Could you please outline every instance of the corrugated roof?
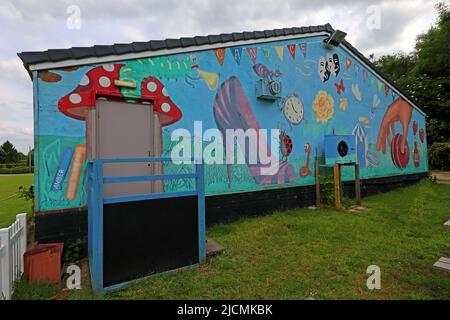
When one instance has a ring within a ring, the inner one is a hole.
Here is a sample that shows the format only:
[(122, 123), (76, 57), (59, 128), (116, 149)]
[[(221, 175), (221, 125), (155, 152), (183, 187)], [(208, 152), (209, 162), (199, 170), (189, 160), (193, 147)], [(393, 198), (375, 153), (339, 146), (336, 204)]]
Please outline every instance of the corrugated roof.
[[(335, 29), (328, 23), (324, 25), (301, 27), (297, 27), (278, 29), (259, 31), (226, 33), (215, 35), (188, 37), (184, 37), (177, 39), (153, 40), (145, 42), (135, 42), (124, 44), (120, 43), (111, 45), (95, 45), (91, 47), (74, 47), (67, 49), (50, 49), (46, 51), (31, 51), (18, 53), (18, 55), (23, 62), (26, 69), (29, 70), (30, 65), (45, 63), (60, 62), (66, 60), (72, 60), (119, 55), (156, 51), (165, 49), (169, 50), (173, 49), (226, 43), (249, 40), (307, 34), (311, 33), (324, 32), (332, 33)], [(341, 43), (362, 61), (376, 72), (388, 83), (411, 101), (420, 111), (424, 113), (413, 99), (373, 65), (371, 61), (345, 40)]]

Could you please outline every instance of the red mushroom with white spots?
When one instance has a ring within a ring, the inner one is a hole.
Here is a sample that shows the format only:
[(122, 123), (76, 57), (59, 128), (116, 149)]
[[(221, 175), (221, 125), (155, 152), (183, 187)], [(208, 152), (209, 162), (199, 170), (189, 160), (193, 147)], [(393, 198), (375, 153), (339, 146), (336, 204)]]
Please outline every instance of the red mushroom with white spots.
[(144, 99), (148, 97), (153, 100), (154, 110), (155, 112), (159, 113), (159, 118), (162, 126), (168, 125), (173, 123), (181, 119), (182, 115), (181, 110), (172, 102), (166, 89), (162, 83), (156, 78), (151, 76), (144, 79), (141, 84), (141, 90), (142, 98)]
[[(71, 92), (59, 100), (58, 105), (58, 109), (66, 115), (72, 118), (80, 120), (85, 120), (87, 115), (88, 108), (94, 108), (96, 104), (96, 98), (98, 95), (123, 100), (125, 99), (121, 92), (121, 88), (115, 85), (115, 80), (120, 79), (120, 69), (125, 65), (121, 64), (105, 64), (91, 70), (82, 77), (78, 86)], [(182, 112), (170, 98), (165, 87), (157, 78), (151, 76), (144, 79), (141, 84), (141, 103), (153, 103), (154, 109), (159, 115), (161, 125), (165, 126), (176, 122), (182, 118)]]
[(119, 78), (120, 69), (124, 64), (105, 64), (105, 65), (92, 69), (82, 77), (77, 88), (59, 100), (58, 105), (59, 110), (69, 117), (80, 120), (85, 120), (89, 108), (95, 107), (96, 103), (96, 94), (103, 92), (110, 95), (121, 96), (120, 88), (114, 85), (114, 81)]

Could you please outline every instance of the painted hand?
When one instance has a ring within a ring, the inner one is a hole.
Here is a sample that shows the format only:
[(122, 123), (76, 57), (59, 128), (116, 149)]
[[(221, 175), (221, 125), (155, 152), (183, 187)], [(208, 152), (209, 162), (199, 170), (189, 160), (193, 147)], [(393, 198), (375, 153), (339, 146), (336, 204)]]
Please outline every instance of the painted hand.
[(382, 150), (383, 154), (386, 152), (386, 142), (390, 145), (391, 141), (390, 132), (391, 130), (394, 137), (396, 133), (395, 130), (395, 122), (400, 121), (403, 131), (403, 138), (400, 147), (401, 152), (404, 153), (405, 149), (405, 145), (407, 141), (408, 128), (412, 115), (412, 107), (409, 103), (402, 99), (398, 98), (388, 107), (386, 112), (383, 118), (380, 128), (377, 141), (377, 150)]

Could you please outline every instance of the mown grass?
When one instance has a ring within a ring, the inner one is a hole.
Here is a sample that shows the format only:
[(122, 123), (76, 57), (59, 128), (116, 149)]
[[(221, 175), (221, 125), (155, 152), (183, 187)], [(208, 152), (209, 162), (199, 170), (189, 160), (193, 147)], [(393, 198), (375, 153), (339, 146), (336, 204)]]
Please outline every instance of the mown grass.
[(14, 283), (14, 289), (12, 297), (13, 300), (45, 300), (57, 294), (60, 290), (60, 286), (43, 283), (38, 283), (28, 284), (25, 279), (21, 278)]
[(18, 190), (20, 186), (22, 186), (27, 188), (33, 184), (33, 174), (19, 174), (17, 175), (0, 175), (0, 228), (7, 227), (14, 221), (17, 214), (25, 212), (31, 214), (32, 212), (32, 202), (19, 197)]
[[(450, 232), (441, 225), (450, 218), (450, 186), (434, 184), (429, 181), (423, 181), (416, 185), (387, 193), (365, 198), (362, 203), (369, 209), (361, 214), (331, 209), (299, 209), (257, 218), (247, 218), (231, 224), (217, 225), (207, 230), (207, 234), (226, 247), (223, 254), (208, 260), (206, 264), (196, 268), (148, 278), (123, 290), (104, 297), (95, 297), (89, 289), (73, 291), (69, 299), (302, 299), (312, 297), (316, 299), (450, 299), (450, 276), (444, 272), (433, 268), (433, 264), (440, 256), (450, 256)], [(381, 269), (381, 290), (369, 291), (366, 286), (367, 277), (366, 270), (369, 265), (378, 265)]]

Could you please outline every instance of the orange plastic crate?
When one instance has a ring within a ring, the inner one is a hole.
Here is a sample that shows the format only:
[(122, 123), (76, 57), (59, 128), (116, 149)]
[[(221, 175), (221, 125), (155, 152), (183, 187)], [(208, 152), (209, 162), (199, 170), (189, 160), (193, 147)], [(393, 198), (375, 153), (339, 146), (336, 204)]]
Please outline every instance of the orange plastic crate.
[(24, 254), (24, 274), (27, 281), (31, 283), (42, 282), (54, 284), (60, 283), (61, 275), (61, 259), (64, 243), (51, 243), (49, 244), (39, 244)]

